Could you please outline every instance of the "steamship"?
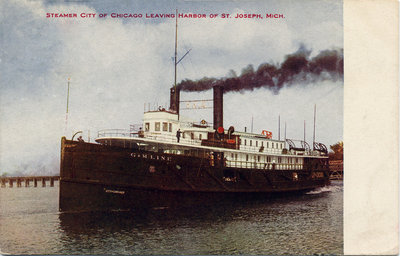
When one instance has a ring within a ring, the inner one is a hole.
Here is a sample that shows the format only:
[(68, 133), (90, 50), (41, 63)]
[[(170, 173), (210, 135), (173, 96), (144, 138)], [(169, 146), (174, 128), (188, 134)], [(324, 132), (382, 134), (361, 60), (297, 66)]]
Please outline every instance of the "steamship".
[(95, 209), (131, 209), (153, 207), (172, 207), (186, 205), (202, 204), (223, 199), (233, 200), (255, 196), (267, 197), (280, 194), (304, 192), (329, 184), (329, 169), (326, 145), (314, 142), (312, 149), (306, 141), (282, 140), (273, 139), (271, 131), (263, 131), (258, 134), (235, 131), (234, 126), (224, 130), (223, 119), (223, 86), (213, 86), (213, 126), (203, 120), (199, 123), (189, 122), (179, 114), (179, 87), (171, 87), (170, 106), (168, 110), (161, 108), (144, 112), (142, 127), (136, 130), (105, 130), (99, 132), (95, 143), (91, 143), (61, 138), (60, 190), (60, 211)]
[(203, 120), (197, 123), (180, 116), (180, 87), (176, 85), (177, 49), (177, 41), (175, 36), (175, 84), (170, 91), (170, 105), (168, 109), (161, 108), (145, 111), (143, 117), (143, 122), (138, 129), (120, 130), (107, 130), (99, 131), (95, 143), (91, 143), (62, 137), (61, 142), (59, 211), (119, 209), (135, 209), (202, 205), (210, 203), (218, 203), (222, 200), (235, 201), (240, 199), (261, 198), (285, 194), (302, 193), (329, 184), (330, 176), (326, 146), (314, 141), (312, 147), (305, 141), (272, 139), (272, 132), (264, 130), (258, 134), (236, 131), (233, 125), (224, 130), (223, 119), (223, 85), (214, 85), (213, 90), (213, 125)]

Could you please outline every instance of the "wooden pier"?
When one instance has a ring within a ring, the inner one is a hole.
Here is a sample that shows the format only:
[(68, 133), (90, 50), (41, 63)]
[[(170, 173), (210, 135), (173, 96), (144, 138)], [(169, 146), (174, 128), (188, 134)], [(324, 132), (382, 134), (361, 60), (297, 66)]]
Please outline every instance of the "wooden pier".
[(2, 188), (6, 188), (8, 183), (8, 188), (13, 188), (15, 183), (15, 187), (22, 187), (23, 183), (25, 187), (30, 187), (31, 181), (33, 182), (33, 187), (38, 187), (38, 183), (40, 184), (41, 182), (41, 187), (46, 187), (47, 185), (47, 181), (49, 181), (49, 185), (50, 187), (54, 187), (54, 185), (55, 181), (59, 181), (60, 177), (58, 176), (29, 176), (25, 177), (0, 177), (0, 187)]
[(343, 180), (343, 160), (332, 160), (334, 161), (329, 161), (329, 165), (331, 173), (330, 175), (330, 179), (333, 180)]

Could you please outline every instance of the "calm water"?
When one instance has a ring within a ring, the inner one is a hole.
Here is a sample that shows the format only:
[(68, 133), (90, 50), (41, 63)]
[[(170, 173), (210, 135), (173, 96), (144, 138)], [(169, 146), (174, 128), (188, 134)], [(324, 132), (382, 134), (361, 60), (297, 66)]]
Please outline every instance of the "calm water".
[(229, 205), (184, 210), (156, 209), (146, 212), (58, 213), (58, 184), (54, 187), (0, 188), (0, 253), (23, 254), (265, 254), (299, 254), (303, 255), (322, 254), (343, 254), (343, 186), (342, 182), (333, 182), (331, 186), (305, 195), (286, 198), (280, 198)]

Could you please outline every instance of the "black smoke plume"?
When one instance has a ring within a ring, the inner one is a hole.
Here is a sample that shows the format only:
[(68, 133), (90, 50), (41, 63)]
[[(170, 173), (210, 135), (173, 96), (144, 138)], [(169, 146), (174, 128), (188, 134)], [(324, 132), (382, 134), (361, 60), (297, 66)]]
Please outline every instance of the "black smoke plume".
[(316, 56), (310, 59), (310, 51), (301, 46), (298, 51), (292, 54), (286, 55), (283, 64), (262, 63), (256, 71), (251, 64), (244, 68), (239, 77), (232, 69), (229, 73), (228, 77), (218, 79), (205, 77), (195, 81), (189, 79), (183, 80), (177, 85), (181, 91), (203, 91), (211, 89), (215, 85), (221, 85), (225, 88), (223, 92), (252, 90), (263, 87), (270, 89), (277, 93), (284, 85), (289, 86), (296, 84), (314, 83), (320, 81), (329, 80), (334, 81), (343, 80), (343, 49), (326, 50), (322, 51)]

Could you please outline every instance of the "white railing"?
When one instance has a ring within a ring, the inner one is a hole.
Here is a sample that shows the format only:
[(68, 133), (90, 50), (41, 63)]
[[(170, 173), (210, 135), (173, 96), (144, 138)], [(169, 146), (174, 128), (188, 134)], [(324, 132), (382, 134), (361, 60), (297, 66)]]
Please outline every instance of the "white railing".
[(98, 131), (98, 135), (97, 136), (98, 138), (107, 137), (136, 137), (138, 136), (138, 132), (132, 131), (125, 129), (104, 129), (106, 130), (102, 130)]
[[(244, 145), (240, 145), (240, 150), (257, 153), (269, 153), (276, 154), (293, 155), (297, 155), (295, 151), (286, 150), (286, 151), (287, 152), (283, 153), (284, 149), (277, 148), (273, 148), (267, 147), (269, 148), (264, 147), (262, 151), (260, 151), (261, 146), (254, 146)], [(321, 155), (320, 152), (316, 151), (306, 150), (305, 151), (301, 151), (301, 155), (305, 155), (308, 156), (310, 155), (315, 156), (319, 156)]]
[(268, 148), (264, 147), (262, 151), (260, 151), (261, 146), (254, 146), (244, 145), (240, 145), (240, 149), (243, 150), (250, 152), (263, 153), (268, 153), (281, 154), (283, 149), (273, 148)]
[(254, 169), (261, 169), (270, 170), (274, 169), (279, 170), (288, 170), (286, 169), (295, 170), (300, 170), (304, 167), (303, 166), (302, 164), (298, 164), (278, 163), (266, 163), (258, 162), (242, 161), (230, 160), (226, 160), (225, 162), (227, 167), (245, 168)]
[[(177, 143), (177, 137), (171, 134), (165, 134), (159, 133), (161, 134), (145, 132), (147, 133), (142, 132), (132, 131), (124, 129), (107, 129), (99, 131), (98, 132), (98, 138), (109, 137), (140, 137), (139, 134), (142, 133), (146, 135), (142, 138), (163, 142), (170, 142)], [(201, 145), (201, 140), (197, 139), (184, 138), (181, 135), (179, 143), (181, 144), (194, 145)]]
[[(167, 142), (178, 143), (177, 138), (177, 137), (173, 135), (163, 134), (151, 134), (147, 133), (145, 137), (147, 139), (149, 139), (157, 141)], [(201, 145), (201, 140), (197, 139), (183, 138), (181, 135), (179, 142), (180, 144), (193, 145)]]

